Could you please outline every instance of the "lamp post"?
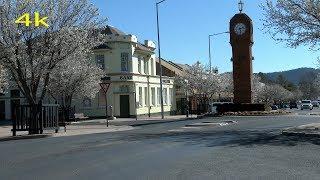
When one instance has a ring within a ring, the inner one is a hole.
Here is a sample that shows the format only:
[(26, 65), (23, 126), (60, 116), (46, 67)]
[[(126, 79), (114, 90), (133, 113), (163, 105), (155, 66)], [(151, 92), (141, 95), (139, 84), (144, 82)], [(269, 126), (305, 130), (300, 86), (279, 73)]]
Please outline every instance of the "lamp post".
[(158, 45), (158, 55), (159, 59), (160, 73), (160, 96), (161, 112), (161, 118), (164, 119), (164, 115), (163, 98), (163, 90), (162, 73), (162, 65), (161, 60), (162, 62), (161, 55), (160, 38), (160, 34), (159, 17), (159, 5), (167, 0), (163, 0), (156, 3), (157, 22), (157, 29)]
[(211, 37), (223, 34), (227, 34), (230, 32), (226, 31), (228, 32), (224, 32), (213, 34), (208, 35), (209, 45), (209, 49), (208, 47), (209, 51), (209, 65), (210, 67), (209, 72), (212, 73), (212, 62), (211, 47)]
[(109, 125), (108, 117), (108, 113), (107, 98), (107, 93), (111, 83), (109, 80), (109, 78), (105, 77), (100, 79), (102, 80), (101, 81), (103, 82), (99, 83), (99, 84), (104, 93), (105, 96), (106, 114), (107, 128)]
[[(186, 89), (186, 116), (188, 119), (189, 115), (189, 104), (188, 93), (188, 89)], [(185, 82), (188, 88), (188, 81), (189, 80), (185, 79)]]

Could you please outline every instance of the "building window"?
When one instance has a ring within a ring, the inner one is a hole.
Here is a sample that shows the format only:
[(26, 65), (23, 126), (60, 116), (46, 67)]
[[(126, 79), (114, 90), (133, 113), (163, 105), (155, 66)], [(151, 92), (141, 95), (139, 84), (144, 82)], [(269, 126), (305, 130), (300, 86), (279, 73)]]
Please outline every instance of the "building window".
[(167, 94), (167, 88), (164, 88), (163, 90), (163, 94), (164, 104), (167, 105), (168, 103), (168, 94), (167, 96), (168, 92)]
[(144, 58), (144, 74), (148, 75), (149, 73), (148, 60)]
[(90, 98), (84, 98), (83, 101), (83, 106), (84, 108), (88, 108), (92, 107), (92, 103)]
[(151, 64), (151, 75), (155, 75), (154, 72), (154, 60), (152, 59), (150, 60)]
[(142, 65), (140, 57), (138, 60), (138, 71), (141, 75), (141, 71), (142, 67), (141, 68)]
[(105, 70), (105, 59), (104, 55), (96, 55), (96, 63), (99, 68), (103, 70)]
[(129, 70), (129, 61), (128, 63), (129, 57), (129, 53), (121, 53), (121, 71), (128, 72)]
[(144, 93), (145, 97), (144, 95), (145, 99), (145, 103), (144, 101), (146, 107), (147, 106), (149, 105), (148, 98), (148, 88), (146, 87), (144, 87), (144, 91), (145, 95)]
[(161, 105), (161, 93), (160, 88), (157, 88), (157, 98), (158, 102), (157, 100), (158, 103), (156, 104)]
[(139, 107), (140, 107), (144, 106), (142, 105), (143, 99), (142, 98), (143, 96), (142, 91), (142, 87), (139, 87)]
[(152, 106), (155, 106), (156, 99), (155, 88), (151, 88), (151, 97), (152, 103), (151, 101)]
[(171, 87), (169, 90), (169, 101), (172, 106), (174, 103), (174, 97), (173, 90)]

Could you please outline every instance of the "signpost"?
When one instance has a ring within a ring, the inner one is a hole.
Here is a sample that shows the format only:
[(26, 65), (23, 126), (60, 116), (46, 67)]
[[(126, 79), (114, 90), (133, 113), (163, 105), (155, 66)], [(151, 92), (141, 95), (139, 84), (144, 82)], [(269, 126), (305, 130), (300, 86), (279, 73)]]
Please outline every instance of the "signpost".
[(108, 113), (107, 98), (107, 93), (109, 88), (111, 84), (110, 80), (109, 82), (108, 79), (104, 78), (100, 79), (103, 81), (100, 83), (99, 84), (104, 93), (105, 97), (106, 113), (107, 128), (109, 126), (108, 117)]

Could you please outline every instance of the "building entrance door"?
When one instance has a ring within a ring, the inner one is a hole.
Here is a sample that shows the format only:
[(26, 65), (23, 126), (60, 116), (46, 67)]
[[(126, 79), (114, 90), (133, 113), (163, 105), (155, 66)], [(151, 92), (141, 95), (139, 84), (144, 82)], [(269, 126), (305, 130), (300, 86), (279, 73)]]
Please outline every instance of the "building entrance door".
[(125, 118), (129, 118), (130, 116), (130, 108), (129, 95), (120, 95), (120, 117)]
[(0, 120), (4, 120), (5, 118), (5, 101), (0, 101)]

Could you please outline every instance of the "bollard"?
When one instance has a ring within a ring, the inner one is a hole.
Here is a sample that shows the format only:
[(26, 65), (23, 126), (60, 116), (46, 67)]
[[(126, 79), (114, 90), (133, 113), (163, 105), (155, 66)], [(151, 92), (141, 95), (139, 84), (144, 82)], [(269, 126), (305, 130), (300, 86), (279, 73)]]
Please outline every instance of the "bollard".
[(110, 105), (110, 109), (111, 117), (112, 121), (114, 118), (113, 111), (113, 107), (114, 106)]

